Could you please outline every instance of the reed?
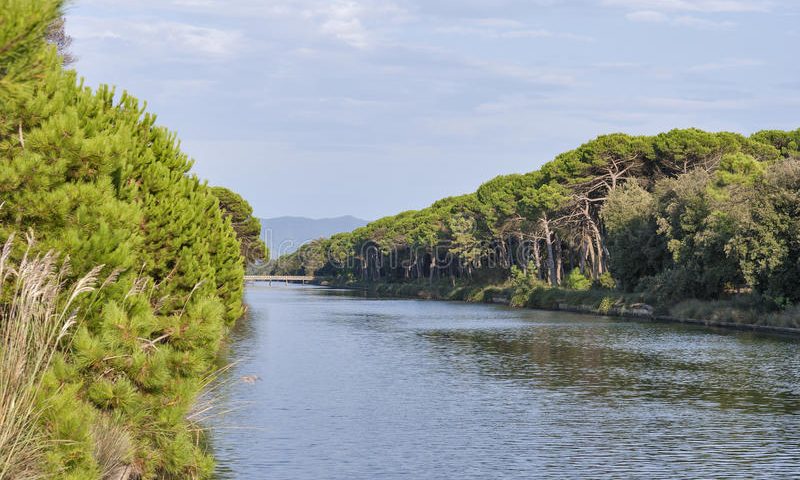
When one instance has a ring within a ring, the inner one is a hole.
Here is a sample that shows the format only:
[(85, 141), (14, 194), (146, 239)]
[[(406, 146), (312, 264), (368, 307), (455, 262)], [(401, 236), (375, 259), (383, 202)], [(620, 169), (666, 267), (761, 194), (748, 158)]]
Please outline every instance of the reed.
[(44, 374), (75, 322), (77, 313), (74, 303), (79, 296), (94, 289), (101, 266), (74, 282), (68, 282), (69, 259), (59, 260), (58, 255), (52, 251), (42, 255), (33, 255), (34, 239), (29, 235), (26, 252), (17, 263), (11, 257), (15, 239), (11, 236), (5, 243), (0, 254), (0, 479), (17, 478), (35, 479), (42, 477), (37, 468), (47, 448), (46, 439), (36, 427), (43, 411), (36, 405)]

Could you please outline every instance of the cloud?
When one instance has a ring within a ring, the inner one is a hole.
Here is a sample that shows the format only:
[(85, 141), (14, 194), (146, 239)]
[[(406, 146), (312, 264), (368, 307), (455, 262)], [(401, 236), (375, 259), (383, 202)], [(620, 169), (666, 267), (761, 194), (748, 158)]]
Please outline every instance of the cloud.
[(319, 13), (324, 19), (320, 27), (320, 31), (324, 34), (332, 36), (353, 47), (360, 48), (365, 48), (369, 46), (369, 36), (359, 17), (363, 14), (363, 10), (360, 4), (354, 1), (336, 2), (329, 7), (322, 9)]
[(702, 30), (721, 30), (730, 29), (738, 25), (734, 22), (728, 21), (715, 21), (686, 15), (675, 18), (671, 21), (672, 25), (687, 27)]
[(471, 21), (476, 25), (484, 27), (494, 28), (509, 29), (514, 29), (523, 28), (525, 24), (517, 20), (508, 19), (504, 18), (481, 18)]
[(625, 70), (638, 69), (643, 67), (644, 65), (640, 63), (634, 62), (600, 62), (589, 65), (593, 68), (604, 70)]
[(760, 66), (764, 65), (764, 62), (760, 60), (745, 58), (740, 58), (736, 59), (731, 59), (723, 61), (703, 64), (694, 66), (689, 68), (689, 72), (713, 72), (717, 71)]
[(772, 0), (601, 0), (601, 5), (608, 7), (615, 7), (630, 10), (625, 16), (629, 21), (643, 23), (658, 23), (701, 30), (716, 30), (729, 29), (735, 27), (736, 23), (729, 20), (720, 21), (707, 18), (704, 16), (724, 14), (737, 14), (770, 11), (773, 5)]
[(545, 38), (556, 38), (587, 42), (595, 42), (594, 37), (550, 30), (542, 28), (531, 28), (521, 21), (501, 18), (480, 18), (476, 19), (466, 20), (451, 25), (441, 26), (435, 29), (436, 33), (446, 34), (470, 35), (493, 39), (522, 39)]
[(728, 13), (764, 12), (770, 10), (774, 2), (767, 0), (601, 0), (601, 5), (612, 7), (619, 7), (637, 11), (682, 12)]
[(665, 14), (657, 11), (647, 10), (642, 11), (637, 11), (629, 13), (626, 16), (627, 19), (634, 22), (655, 23), (662, 23), (668, 21), (669, 17)]
[(572, 75), (552, 69), (545, 69), (528, 67), (516, 64), (505, 63), (474, 59), (469, 59), (464, 61), (464, 65), (473, 69), (499, 77), (503, 77), (518, 80), (529, 83), (552, 86), (564, 87), (577, 85), (577, 81)]
[[(165, 124), (180, 131), (204, 176), (252, 193), (254, 206), (275, 215), (295, 213), (286, 209), (300, 208), (307, 214), (322, 215), (320, 208), (341, 208), (358, 213), (362, 203), (303, 202), (277, 206), (263, 190), (264, 181), (290, 186), (299, 161), (311, 166), (304, 171), (321, 196), (337, 197), (340, 184), (330, 181), (345, 172), (373, 171), (378, 158), (382, 166), (402, 165), (410, 171), (455, 171), (445, 193), (436, 178), (423, 183), (433, 198), (459, 192), (501, 171), (530, 171), (538, 162), (603, 132), (653, 133), (680, 126), (741, 131), (797, 125), (797, 63), (774, 47), (797, 33), (796, 17), (788, 19), (787, 12), (798, 8), (797, 0), (716, 2), (697, 0), (80, 0), (68, 9), (68, 31), (76, 36), (77, 68), (90, 85), (109, 81), (145, 99)], [(401, 209), (402, 191), (383, 192), (375, 187), (374, 215)], [(714, 32), (739, 26), (735, 39)], [(197, 142), (228, 142), (216, 149)], [(263, 175), (235, 176), (240, 171), (260, 171)], [(640, 41), (659, 47), (658, 55)]]
[(173, 22), (162, 22), (154, 24), (139, 24), (134, 27), (139, 33), (150, 35), (154, 38), (160, 38), (186, 51), (208, 56), (226, 57), (233, 54), (239, 48), (242, 37), (241, 33), (237, 31), (230, 31), (213, 28), (209, 28)]
[(701, 30), (720, 30), (729, 29), (735, 27), (737, 23), (730, 21), (716, 21), (689, 15), (672, 16), (658, 11), (649, 10), (631, 12), (625, 15), (627, 20), (638, 23), (651, 23), (666, 24), (679, 27), (686, 27)]
[(337, 0), (333, 2), (327, 1), (305, 1), (287, 2), (283, 5), (272, 5), (272, 13), (287, 17), (299, 18), (313, 23), (318, 33), (325, 37), (333, 38), (351, 47), (358, 49), (365, 49), (373, 47), (380, 41), (382, 25), (408, 21), (412, 16), (407, 10), (392, 2), (373, 0)]
[(76, 40), (114, 40), (148, 49), (168, 50), (190, 59), (224, 59), (232, 56), (241, 48), (243, 36), (239, 31), (205, 27), (184, 23), (163, 21), (110, 19), (93, 17), (70, 17), (69, 32)]
[(273, 1), (251, 0), (139, 0), (135, 2), (122, 0), (82, 0), (82, 4), (86, 3), (107, 8), (130, 9), (131, 13), (147, 9), (167, 12), (171, 15), (212, 15), (224, 21), (250, 20), (257, 19), (269, 22), (280, 21), (283, 28), (294, 28), (306, 35), (310, 34), (334, 39), (353, 48), (362, 49), (373, 46), (377, 39), (382, 25), (403, 21), (411, 18), (410, 12), (390, 0), (277, 0)]
[(755, 106), (758, 101), (754, 99), (745, 99), (741, 98), (733, 99), (716, 99), (694, 98), (666, 97), (650, 97), (640, 99), (639, 103), (644, 107), (659, 109), (684, 111), (688, 110), (697, 111), (704, 111), (709, 110), (714, 111), (735, 110), (739, 110)]

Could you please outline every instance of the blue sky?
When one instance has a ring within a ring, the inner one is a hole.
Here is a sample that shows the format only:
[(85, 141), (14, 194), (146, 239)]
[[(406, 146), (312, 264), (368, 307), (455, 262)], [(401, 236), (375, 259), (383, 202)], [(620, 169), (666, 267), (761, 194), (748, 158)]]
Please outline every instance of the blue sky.
[(479, 184), (499, 174), (531, 171), (558, 154), (605, 132), (652, 134), (682, 126), (747, 133), (767, 128), (794, 129), (800, 126), (800, 63), (796, 59), (800, 35), (800, 0), (209, 0), (75, 0), (68, 9), (67, 25), (78, 61), (75, 67), (90, 85), (111, 83), (146, 100), (161, 123), (178, 132), (199, 176), (242, 193), (260, 216), (300, 215), (318, 217), (350, 214), (369, 219), (426, 206), (438, 198), (473, 191)]

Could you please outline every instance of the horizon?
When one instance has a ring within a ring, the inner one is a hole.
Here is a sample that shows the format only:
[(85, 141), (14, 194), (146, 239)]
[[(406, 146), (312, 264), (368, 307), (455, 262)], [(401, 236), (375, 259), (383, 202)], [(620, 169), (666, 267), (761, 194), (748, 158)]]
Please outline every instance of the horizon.
[(265, 220), (291, 219), (300, 219), (317, 221), (324, 220), (333, 220), (345, 218), (352, 218), (358, 220), (369, 221), (373, 221), (371, 220), (362, 218), (351, 215), (341, 215), (333, 217), (320, 217), (318, 218), (301, 216), (289, 215), (282, 215), (284, 216), (272, 217), (259, 217), (260, 219)]

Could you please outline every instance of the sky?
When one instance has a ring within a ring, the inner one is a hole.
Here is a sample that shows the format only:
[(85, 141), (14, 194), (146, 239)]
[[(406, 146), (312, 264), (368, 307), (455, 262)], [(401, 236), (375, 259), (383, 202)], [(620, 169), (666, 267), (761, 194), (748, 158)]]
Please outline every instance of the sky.
[(178, 133), (185, 151), (195, 160), (194, 172), (214, 185), (224, 185), (244, 195), (260, 217), (295, 215), (318, 218), (350, 214), (367, 219), (425, 207), (439, 198), (471, 192), (496, 175), (533, 171), (556, 155), (605, 133), (653, 134), (684, 127), (751, 133), (762, 129), (800, 129), (800, 62), (795, 61), (800, 37), (800, 0), (103, 0), (74, 0), (67, 11), (67, 31), (74, 39), (75, 67), (90, 87), (106, 82), (145, 100), (161, 124)]

